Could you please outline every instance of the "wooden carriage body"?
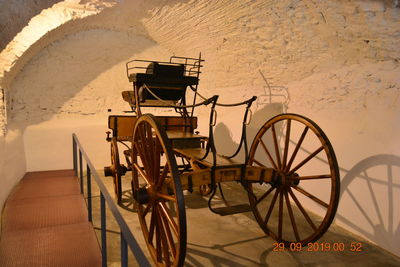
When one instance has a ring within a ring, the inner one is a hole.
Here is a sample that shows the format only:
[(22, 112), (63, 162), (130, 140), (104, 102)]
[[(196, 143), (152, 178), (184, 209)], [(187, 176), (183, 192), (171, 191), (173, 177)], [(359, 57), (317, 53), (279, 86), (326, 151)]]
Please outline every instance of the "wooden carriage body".
[[(144, 236), (151, 255), (157, 266), (183, 266), (185, 257), (186, 245), (186, 220), (183, 190), (193, 191), (198, 187), (202, 196), (208, 196), (208, 206), (212, 212), (223, 215), (252, 211), (257, 221), (266, 234), (288, 246), (293, 243), (305, 245), (316, 240), (326, 232), (334, 218), (339, 201), (340, 183), (338, 164), (332, 146), (324, 133), (318, 125), (309, 119), (296, 114), (280, 114), (268, 120), (257, 133), (249, 149), (247, 145), (246, 127), (251, 119), (251, 105), (257, 97), (235, 104), (223, 104), (218, 102), (218, 96), (204, 98), (197, 91), (203, 60), (198, 58), (171, 57), (169, 62), (134, 60), (126, 64), (128, 80), (133, 84), (133, 90), (121, 92), (123, 99), (128, 102), (134, 115), (109, 115), (107, 139), (111, 144), (111, 166), (105, 167), (105, 175), (114, 177), (115, 193), (120, 204), (122, 194), (121, 179), (128, 171), (132, 173), (132, 191)], [(242, 136), (235, 154), (228, 156), (218, 154), (214, 143), (213, 131), (216, 121), (216, 113), (215, 109), (217, 105), (225, 107), (246, 106), (242, 123)], [(248, 196), (248, 203), (230, 205), (225, 199), (222, 191), (221, 182), (235, 181), (241, 184)], [(209, 131), (207, 137), (195, 131), (198, 125), (198, 118), (194, 116), (194, 108), (200, 105), (210, 106)], [(303, 202), (296, 194), (300, 194), (322, 208), (322, 219), (315, 219), (305, 208)], [(174, 109), (178, 115), (170, 116), (156, 116), (141, 113), (143, 109), (148, 107), (167, 108)], [(302, 183), (323, 181), (322, 186), (316, 190), (326, 192), (328, 196), (323, 199), (303, 188)], [(225, 204), (221, 207), (213, 207), (213, 199), (218, 189)], [(126, 165), (120, 163), (118, 143), (124, 144), (127, 149), (123, 151)], [(311, 135), (317, 147), (310, 151), (303, 147)], [(307, 168), (310, 163), (324, 161), (324, 168)], [(187, 104), (187, 90), (192, 90), (194, 94), (193, 103)], [(305, 229), (295, 218), (295, 214), (300, 215), (309, 230)], [(245, 153), (244, 160), (237, 160), (236, 156), (243, 149)], [(276, 225), (271, 222), (273, 212), (277, 212), (278, 221)], [(306, 175), (303, 169), (311, 169), (312, 173)], [(204, 100), (200, 103), (196, 103), (197, 96)], [(305, 156), (299, 160), (299, 154), (306, 152)], [(268, 206), (262, 203), (269, 198)], [(177, 159), (182, 160), (182, 164), (177, 164)], [(299, 134), (295, 136), (297, 126)], [(259, 159), (260, 153), (264, 160)]]

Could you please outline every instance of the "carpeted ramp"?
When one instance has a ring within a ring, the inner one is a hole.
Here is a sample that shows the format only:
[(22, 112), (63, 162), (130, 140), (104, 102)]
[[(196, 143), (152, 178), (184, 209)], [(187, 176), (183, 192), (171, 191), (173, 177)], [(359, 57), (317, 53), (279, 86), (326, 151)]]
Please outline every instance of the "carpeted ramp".
[(15, 266), (38, 266), (42, 267), (51, 266), (101, 266), (101, 253), (92, 224), (88, 220), (87, 209), (79, 188), (78, 179), (71, 170), (32, 172), (26, 174), (10, 195), (3, 210), (2, 223), (2, 230), (0, 242), (0, 266), (4, 267)]

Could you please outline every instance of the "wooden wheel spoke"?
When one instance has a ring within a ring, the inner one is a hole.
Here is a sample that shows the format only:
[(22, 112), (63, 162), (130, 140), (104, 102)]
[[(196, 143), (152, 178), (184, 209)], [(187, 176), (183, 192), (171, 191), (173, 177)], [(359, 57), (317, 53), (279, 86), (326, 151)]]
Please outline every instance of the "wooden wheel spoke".
[(289, 198), (288, 193), (289, 192), (285, 191), (285, 199), (287, 207), (287, 208), (291, 222), (293, 230), (295, 235), (296, 241), (300, 241), (300, 239), (296, 223), (295, 224), (295, 219), (291, 205)]
[(303, 215), (306, 219), (307, 221), (313, 229), (315, 232), (317, 229), (317, 228), (307, 213), (304, 208), (299, 201), (295, 195), (289, 187), (289, 193), (296, 204), (298, 208), (299, 208)]
[(253, 159), (253, 163), (254, 162), (260, 166), (262, 167), (266, 167), (266, 166), (255, 159)]
[(133, 163), (133, 165), (135, 168), (139, 173), (143, 179), (144, 179), (147, 184), (151, 184), (151, 182), (148, 178), (147, 175), (137, 163)]
[(159, 178), (160, 172), (160, 158), (161, 154), (159, 150), (159, 146), (158, 144), (159, 142), (157, 137), (153, 135), (151, 128), (147, 126), (145, 130), (146, 132), (147, 149), (146, 152), (148, 152), (148, 157), (153, 168), (152, 169), (152, 176), (155, 184), (156, 184)]
[[(134, 141), (133, 143), (132, 150), (133, 148), (136, 152), (137, 153), (135, 154), (141, 158), (143, 158), (143, 156), (141, 152), (142, 148), (141, 147), (141, 142), (139, 141)], [(137, 159), (136, 160), (137, 162)]]
[(165, 179), (166, 178), (169, 171), (169, 167), (168, 163), (166, 163), (163, 169), (158, 181), (157, 182), (156, 187), (155, 185), (156, 190), (160, 190), (162, 186)]
[(161, 208), (162, 209), (160, 209), (162, 213), (165, 217), (171, 226), (174, 233), (176, 237), (179, 237), (178, 225), (177, 224), (170, 213), (168, 208), (166, 207), (165, 203), (161, 202), (159, 204)]
[(116, 171), (119, 164), (119, 160), (118, 162), (119, 157), (118, 152), (118, 147), (117, 142), (113, 140), (111, 142), (111, 158), (112, 166), (116, 167), (114, 168)]
[(151, 201), (149, 204), (148, 202), (148, 204), (144, 210), (143, 213), (142, 217), (144, 218), (148, 213), (149, 212), (151, 207), (153, 206)]
[(154, 208), (151, 214), (151, 217), (150, 222), (148, 238), (148, 242), (152, 244), (153, 243), (153, 239), (155, 231), (155, 212), (156, 212)]
[(329, 208), (329, 205), (323, 201), (321, 200), (317, 197), (306, 191), (302, 188), (298, 186), (296, 186), (292, 187), (304, 195), (313, 200), (322, 206), (326, 207), (324, 208)]
[[(293, 242), (300, 242), (304, 245), (309, 242), (314, 242), (325, 233), (331, 224), (336, 212), (340, 195), (340, 185), (339, 170), (335, 154), (332, 145), (323, 131), (315, 122), (301, 115), (287, 113), (275, 116), (269, 120), (261, 127), (253, 141), (249, 154), (249, 162), (256, 167), (273, 168), (277, 175), (271, 178), (269, 184), (274, 187), (256, 188), (252, 183), (249, 187), (248, 197), (257, 221), (266, 234), (287, 245)], [(321, 221), (313, 216), (310, 212), (305, 210), (305, 203), (315, 205), (323, 219)], [(321, 160), (327, 164), (329, 168), (319, 172), (321, 165)], [(314, 190), (310, 189), (306, 185), (312, 181)], [(326, 197), (318, 192), (328, 192)], [(264, 150), (265, 154), (259, 151)], [(303, 226), (308, 229), (303, 230)], [(258, 157), (258, 161), (254, 158)]]
[[(147, 194), (147, 200), (143, 199), (147, 204), (138, 204), (138, 215), (143, 234), (155, 266), (182, 266), (184, 262), (186, 247), (186, 217), (183, 194), (180, 183), (179, 176), (179, 171), (174, 153), (171, 146), (164, 129), (160, 127), (157, 122), (157, 118), (150, 114), (145, 114), (139, 116), (134, 127), (132, 143), (132, 158), (131, 162), (132, 170), (132, 186), (135, 191), (141, 189), (140, 193)], [(173, 204), (173, 208), (168, 206), (167, 202)]]
[(164, 256), (164, 259), (167, 267), (171, 265), (169, 249), (167, 238), (164, 226), (163, 227), (162, 216), (160, 213), (158, 217), (157, 215), (157, 228), (159, 231), (161, 242), (162, 252)]
[[(259, 141), (267, 155), (271, 163), (275, 169), (278, 169), (278, 167), (272, 157), (272, 156), (266, 146), (262, 139), (260, 137)], [(265, 166), (260, 163), (257, 163), (260, 165)], [(254, 160), (255, 162), (255, 159)]]
[(152, 161), (149, 154), (148, 144), (148, 141), (145, 136), (145, 125), (143, 124), (141, 128), (139, 125), (139, 137), (140, 135), (142, 149), (139, 150), (143, 164), (150, 176), (150, 177), (154, 177), (154, 175), (153, 171), (150, 167), (150, 165)]
[(303, 166), (309, 161), (313, 158), (320, 152), (325, 148), (322, 146), (317, 149), (301, 162), (294, 168), (289, 172), (289, 176), (290, 175), (292, 174)]
[(160, 171), (161, 153), (161, 146), (160, 146), (158, 138), (154, 138), (154, 158), (154, 170), (155, 180), (155, 184), (158, 184), (160, 179)]
[(118, 147), (118, 143), (114, 137), (111, 141), (111, 160), (112, 162), (113, 176), (114, 192), (117, 198), (117, 202), (121, 204), (121, 182), (120, 167), (119, 156)]
[(143, 126), (144, 130), (144, 137), (146, 141), (146, 150), (148, 153), (149, 159), (152, 161), (150, 162), (154, 162), (155, 148), (154, 142), (156, 141), (154, 140), (151, 128), (147, 125), (144, 124)]
[(272, 187), (265, 193), (257, 200), (256, 205), (258, 204), (270, 194), (270, 193), (276, 188)]
[[(151, 174), (149, 172), (149, 168), (148, 163), (145, 159), (145, 157), (142, 152), (142, 150), (139, 144), (137, 143), (139, 142), (135, 142), (134, 144), (136, 147), (136, 151), (137, 149), (140, 158), (141, 158), (143, 166), (146, 171), (150, 176)], [(143, 173), (143, 171), (141, 170), (142, 172), (140, 173)], [(148, 176), (146, 175), (145, 175), (146, 177)], [(148, 182), (149, 184), (151, 183), (149, 182)], [(141, 169), (139, 166), (138, 167)]]
[[(160, 228), (156, 226), (156, 252), (157, 262), (162, 262), (162, 252), (161, 237)], [(154, 209), (155, 211), (158, 209)], [(159, 216), (158, 213), (157, 216)]]
[(285, 168), (285, 172), (288, 172), (299, 150), (301, 146), (308, 131), (309, 127), (307, 126), (305, 126), (305, 129), (304, 129), (300, 138), (297, 144), (289, 161), (286, 167)]
[(316, 175), (304, 176), (294, 177), (291, 179), (296, 180), (308, 180), (321, 179), (325, 179), (332, 178), (332, 175), (327, 174), (325, 175)]
[(287, 158), (289, 146), (290, 137), (291, 125), (291, 121), (289, 118), (287, 121), (285, 143), (284, 147), (284, 151), (282, 163), (282, 170), (284, 170), (286, 168)]
[(279, 171), (282, 167), (280, 156), (279, 150), (277, 137), (276, 133), (275, 126), (273, 123), (271, 127), (272, 131), (274, 144), (275, 152), (278, 164)]
[(174, 202), (175, 201), (175, 197), (173, 196), (168, 195), (163, 193), (158, 192), (156, 193), (157, 197), (161, 198), (165, 200), (172, 201)]
[(174, 259), (175, 257), (176, 259), (176, 247), (171, 231), (171, 226), (170, 228), (168, 220), (165, 216), (161, 216), (162, 219), (164, 224), (166, 235), (167, 233), (168, 243), (170, 248)]
[(280, 240), (282, 239), (282, 235), (283, 219), (283, 190), (280, 190), (279, 197), (279, 214), (278, 231), (278, 239)]
[(270, 217), (272, 213), (275, 203), (277, 199), (277, 197), (280, 191), (278, 188), (275, 192), (274, 196), (273, 197), (272, 201), (265, 218), (264, 220), (264, 224), (267, 225)]

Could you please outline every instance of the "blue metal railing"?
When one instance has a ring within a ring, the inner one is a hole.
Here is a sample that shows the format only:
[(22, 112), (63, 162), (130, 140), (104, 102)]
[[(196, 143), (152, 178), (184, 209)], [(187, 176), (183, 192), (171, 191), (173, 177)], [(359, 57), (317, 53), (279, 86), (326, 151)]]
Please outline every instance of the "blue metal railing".
[(88, 220), (92, 222), (92, 204), (91, 181), (92, 175), (100, 190), (101, 232), (102, 263), (103, 267), (107, 266), (107, 247), (106, 243), (107, 239), (106, 232), (106, 204), (107, 204), (120, 228), (120, 236), (121, 262), (121, 266), (128, 266), (128, 252), (127, 247), (129, 247), (140, 266), (151, 266), (126, 223), (113, 199), (110, 195), (106, 187), (97, 173), (87, 154), (83, 149), (75, 133), (72, 134), (73, 150), (73, 165), (75, 174), (78, 178), (78, 163), (79, 165), (79, 174), (81, 193), (84, 194), (83, 181), (83, 166), (82, 155), (86, 163), (87, 181)]

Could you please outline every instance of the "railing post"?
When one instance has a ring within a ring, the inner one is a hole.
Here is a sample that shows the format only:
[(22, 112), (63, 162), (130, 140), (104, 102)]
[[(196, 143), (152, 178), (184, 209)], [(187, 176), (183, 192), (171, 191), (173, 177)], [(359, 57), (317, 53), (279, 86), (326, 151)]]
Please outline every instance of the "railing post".
[(91, 171), (88, 164), (87, 167), (87, 192), (88, 210), (88, 219), (91, 223), (92, 219), (92, 203), (91, 186)]
[[(87, 186), (87, 197), (88, 221), (93, 222), (92, 199), (92, 190), (91, 183), (92, 175), (100, 190), (101, 228), (102, 266), (107, 266), (107, 248), (106, 244), (107, 239), (106, 234), (106, 207), (107, 207), (118, 223), (121, 233), (120, 232), (121, 266), (128, 266), (128, 246), (136, 259), (140, 266), (150, 267), (151, 266), (148, 261), (142, 250), (139, 246), (118, 208), (109, 193), (106, 187), (100, 178), (91, 162), (75, 134), (72, 135), (73, 141), (73, 162), (75, 175), (78, 177), (77, 173), (79, 168), (81, 192), (85, 198), (84, 190), (83, 159), (85, 162), (86, 166)], [(78, 165), (78, 158), (79, 160), (79, 167)]]
[(101, 235), (102, 255), (102, 265), (103, 267), (107, 267), (107, 252), (106, 225), (106, 212), (105, 199), (103, 194), (100, 189), (100, 198), (101, 218)]
[(75, 176), (78, 176), (77, 171), (77, 146), (76, 142), (75, 137), (76, 136), (72, 135), (72, 139), (73, 153), (73, 167), (75, 174)]
[(80, 186), (81, 194), (83, 194), (83, 168), (82, 164), (83, 166), (82, 159), (82, 152), (79, 148), (79, 169), (80, 177), (79, 175), (80, 179)]
[(120, 243), (121, 253), (121, 266), (123, 267), (127, 267), (128, 265), (128, 258), (127, 247), (127, 243), (123, 235), (122, 230), (120, 234), (120, 238), (121, 244)]

